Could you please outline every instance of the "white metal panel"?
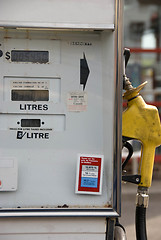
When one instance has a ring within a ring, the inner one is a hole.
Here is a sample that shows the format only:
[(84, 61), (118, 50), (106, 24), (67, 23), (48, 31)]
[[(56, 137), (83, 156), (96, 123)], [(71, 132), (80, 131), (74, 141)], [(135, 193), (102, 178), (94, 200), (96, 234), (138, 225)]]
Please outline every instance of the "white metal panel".
[[(40, 39), (30, 39), (29, 34), (28, 37), (26, 35), (26, 39), (22, 39), (22, 37), (20, 41), (16, 41), (18, 40), (13, 38), (12, 39), (5, 37), (4, 40), (4, 51), (7, 52), (7, 51), (10, 52), (10, 51), (15, 49), (18, 50), (37, 50), (41, 49), (41, 51), (47, 50), (50, 51), (50, 61), (46, 64), (52, 64), (52, 63), (56, 64), (60, 63), (60, 41), (55, 39), (53, 39), (53, 41), (46, 39), (45, 44), (44, 46), (44, 41)], [(10, 62), (11, 62), (11, 58), (7, 60)], [(24, 64), (26, 64), (25, 62)]]
[(14, 0), (14, 2), (9, 0), (1, 0), (0, 6), (0, 26), (9, 26), (30, 27), (67, 28), (114, 28), (114, 0), (82, 0), (84, 1), (72, 0), (68, 1), (64, 0), (50, 0), (45, 1), (41, 0), (32, 0), (24, 1)]
[(38, 240), (43, 239), (63, 240), (67, 239), (74, 240), (80, 240), (84, 239), (89, 240), (93, 239), (96, 240), (98, 239), (103, 240), (105, 239), (106, 218), (47, 218), (25, 218), (17, 219), (19, 218), (13, 219), (8, 218), (6, 219), (0, 219), (0, 239), (11, 240), (18, 240), (22, 239), (26, 240), (31, 239)]
[(43, 235), (44, 233), (53, 234), (60, 233), (58, 234), (64, 233), (68, 234), (81, 233), (81, 234), (86, 233), (92, 234), (96, 233), (100, 234), (105, 233), (106, 229), (106, 219), (104, 218), (87, 218), (78, 218), (80, 217), (74, 218), (65, 218), (67, 217), (61, 218), (32, 218), (28, 217), (30, 218), (6, 218), (0, 219), (0, 233), (4, 235), (8, 233), (9, 234), (25, 234), (23, 233), (30, 234), (37, 234), (39, 233)]
[[(36, 208), (45, 207), (58, 208), (64, 206), (71, 208), (111, 208), (113, 195), (113, 168), (112, 164), (113, 158), (113, 115), (114, 83), (113, 79), (114, 75), (114, 37), (113, 32), (105, 32), (106, 38), (102, 38), (102, 33), (72, 32), (58, 33), (21, 31), (16, 32), (12, 31), (4, 31), (1, 35), (1, 48), (4, 54), (0, 59), (0, 63), (2, 67), (1, 76), (0, 106), (1, 114), (1, 129), (0, 140), (1, 154), (6, 157), (15, 157), (18, 161), (19, 168), (18, 189), (16, 193), (1, 194), (0, 203), (5, 208), (15, 208), (19, 207)], [(75, 195), (76, 171), (77, 159), (78, 153), (100, 155), (104, 155), (104, 161), (102, 195), (99, 196)], [(38, 80), (46, 79), (54, 84), (48, 84), (52, 89), (59, 92), (59, 102), (55, 101), (43, 102), (18, 102), (10, 101), (10, 91), (13, 86), (13, 79), (22, 79)], [(59, 42), (60, 61), (46, 64), (11, 62), (6, 59), (6, 52), (18, 47), (18, 49), (26, 48), (26, 44), (29, 43), (32, 50), (36, 47), (36, 49), (51, 49), (51, 58), (54, 53), (55, 45)], [(90, 71), (85, 90), (88, 98), (86, 111), (72, 112), (67, 109), (67, 99), (68, 93), (75, 92), (82, 92), (82, 87), (80, 84), (80, 61), (84, 56), (85, 54)], [(48, 118), (46, 128), (50, 129), (53, 125), (53, 131), (47, 131), (42, 132), (48, 134), (49, 138), (36, 137), (40, 130), (36, 130), (36, 134), (30, 135), (30, 130), (24, 129), (20, 130), (17, 124), (23, 114), (29, 118), (37, 118), (38, 115), (42, 120)], [(24, 110), (20, 109), (20, 104), (44, 104), (48, 104), (48, 111), (29, 109)], [(59, 115), (63, 121), (61, 131), (54, 130), (54, 121), (55, 115)], [(111, 56), (109, 62), (104, 58), (105, 52)], [(22, 131), (22, 138), (17, 138), (19, 130)], [(58, 82), (55, 89), (54, 85), (55, 78)], [(35, 44), (35, 39), (39, 39), (37, 47)], [(45, 33), (47, 40), (43, 37)], [(102, 63), (106, 60), (105, 64)]]
[[(3, 93), (4, 101), (7, 102), (11, 101), (11, 91), (14, 90), (48, 90), (49, 92), (49, 102), (58, 103), (60, 102), (60, 85), (61, 79), (57, 78), (46, 78), (38, 77), (36, 78), (20, 76), (16, 77), (17, 76), (9, 77), (5, 77), (4, 75), (3, 84), (4, 88)], [(20, 109), (23, 110), (23, 109), (24, 108)]]
[[(14, 114), (16, 115), (8, 114), (4, 114), (0, 116), (0, 130), (3, 131), (9, 131), (7, 130), (14, 131), (24, 131), (24, 134), (26, 130), (26, 135), (28, 132), (31, 138), (31, 133), (38, 132), (42, 133), (47, 131), (48, 132), (54, 131), (55, 132), (60, 132), (65, 131), (66, 126), (66, 122), (65, 115), (61, 114), (54, 114), (49, 116), (47, 115), (33, 115), (31, 116), (23, 114)], [(25, 121), (30, 120), (40, 120), (40, 126), (35, 126), (31, 127), (29, 126), (25, 126), (25, 125), (21, 127), (21, 122), (27, 120)]]
[(0, 191), (15, 191), (17, 190), (17, 186), (18, 172), (17, 159), (9, 158), (5, 158), (1, 157), (0, 160)]
[(88, 233), (82, 234), (68, 234), (64, 233), (66, 234), (43, 234), (45, 235), (37, 234), (27, 234), (21, 235), (23, 234), (13, 235), (0, 235), (0, 237), (4, 240), (37, 240), (67, 240), (65, 239), (72, 240), (92, 240), (104, 240), (105, 238), (105, 234), (86, 234)]

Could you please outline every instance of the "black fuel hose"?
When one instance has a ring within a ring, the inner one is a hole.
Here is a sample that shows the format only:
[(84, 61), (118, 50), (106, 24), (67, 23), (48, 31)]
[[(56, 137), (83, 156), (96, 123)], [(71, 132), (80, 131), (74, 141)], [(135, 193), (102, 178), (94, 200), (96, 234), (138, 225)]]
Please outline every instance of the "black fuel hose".
[(147, 240), (146, 222), (146, 209), (143, 205), (141, 206), (136, 206), (135, 226), (136, 228), (136, 239), (139, 240)]

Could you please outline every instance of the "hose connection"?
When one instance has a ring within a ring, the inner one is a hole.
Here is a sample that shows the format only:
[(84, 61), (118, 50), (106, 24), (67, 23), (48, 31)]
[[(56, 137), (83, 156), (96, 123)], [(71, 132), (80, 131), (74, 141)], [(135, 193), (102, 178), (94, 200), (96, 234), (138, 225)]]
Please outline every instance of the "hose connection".
[(149, 189), (145, 187), (138, 187), (138, 190), (136, 196), (136, 205), (137, 207), (141, 207), (148, 208), (149, 199), (149, 195), (148, 192), (149, 194)]
[(131, 84), (130, 80), (126, 75), (125, 73), (123, 77), (124, 85), (124, 90), (129, 91), (133, 89), (132, 82)]

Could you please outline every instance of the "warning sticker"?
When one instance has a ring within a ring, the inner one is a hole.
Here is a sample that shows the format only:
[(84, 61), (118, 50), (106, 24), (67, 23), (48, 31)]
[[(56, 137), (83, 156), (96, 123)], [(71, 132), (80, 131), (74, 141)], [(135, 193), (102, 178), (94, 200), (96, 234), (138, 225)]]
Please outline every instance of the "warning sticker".
[(83, 91), (79, 92), (72, 92), (68, 93), (67, 98), (67, 107), (68, 111), (76, 112), (80, 112), (88, 110), (87, 109), (87, 93)]
[(76, 193), (89, 194), (101, 194), (102, 190), (102, 186), (103, 158), (104, 158), (103, 155), (79, 155), (78, 160), (77, 174), (76, 187)]

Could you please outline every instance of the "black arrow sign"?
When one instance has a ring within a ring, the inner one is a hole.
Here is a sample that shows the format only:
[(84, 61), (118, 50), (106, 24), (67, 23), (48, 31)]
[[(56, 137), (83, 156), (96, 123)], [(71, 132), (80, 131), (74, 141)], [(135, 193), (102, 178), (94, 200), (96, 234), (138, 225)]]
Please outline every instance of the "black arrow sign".
[(80, 59), (80, 84), (83, 84), (83, 89), (84, 91), (87, 81), (88, 77), (90, 72), (87, 62), (85, 55), (85, 53), (83, 53), (83, 59)]

